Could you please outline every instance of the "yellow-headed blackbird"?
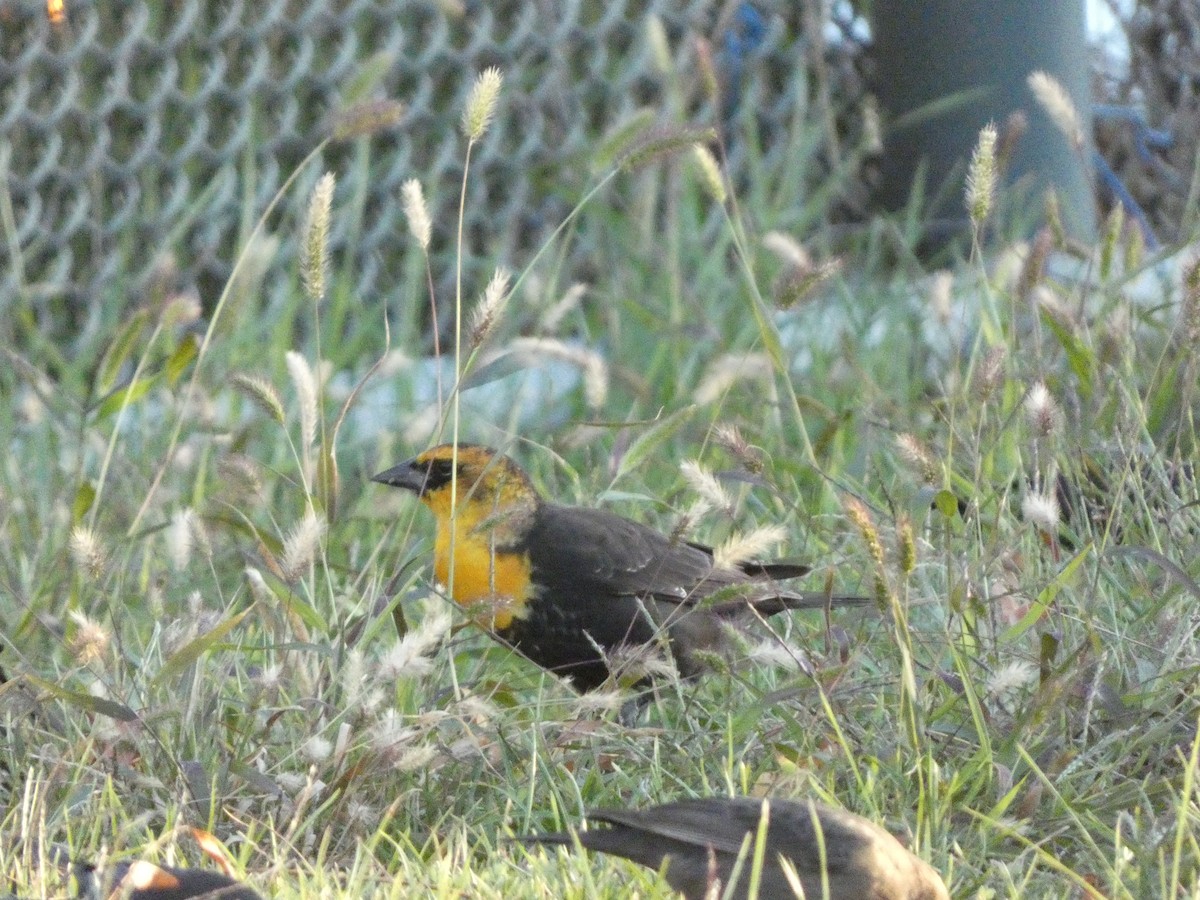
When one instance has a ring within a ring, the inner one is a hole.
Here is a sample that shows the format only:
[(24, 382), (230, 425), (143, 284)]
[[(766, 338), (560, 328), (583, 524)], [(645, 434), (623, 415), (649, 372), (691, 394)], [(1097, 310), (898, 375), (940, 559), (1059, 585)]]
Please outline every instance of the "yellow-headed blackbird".
[[(806, 897), (833, 900), (950, 900), (944, 882), (933, 868), (906, 849), (886, 830), (859, 816), (810, 801), (769, 800), (764, 862), (758, 896), (762, 900), (793, 900), (798, 895), (789, 882), (780, 860), (787, 859), (794, 866)], [(588, 819), (612, 826), (577, 832), (579, 843), (587, 849), (617, 855), (658, 871), (666, 861), (665, 877), (670, 885), (690, 900), (715, 897), (747, 898), (753, 854), (764, 801), (752, 797), (688, 799), (640, 811), (613, 810), (589, 812)], [(521, 838), (523, 842), (574, 846), (575, 835), (558, 833)], [(747, 835), (750, 842), (733, 893), (725, 892)], [(828, 894), (822, 885), (827, 878)]]
[(717, 566), (710, 548), (670, 539), (656, 530), (603, 510), (559, 505), (541, 498), (524, 471), (509, 458), (481, 445), (440, 445), (373, 477), (375, 481), (413, 491), (435, 514), (434, 573), (456, 602), (472, 610), (476, 621), (541, 667), (571, 680), (576, 689), (593, 690), (609, 678), (608, 657), (619, 648), (641, 648), (666, 635), (681, 675), (692, 678), (703, 669), (702, 653), (721, 649), (724, 625), (752, 614), (770, 615), (788, 609), (862, 602), (862, 598), (785, 591), (775, 582), (808, 573), (808, 566), (779, 562)]

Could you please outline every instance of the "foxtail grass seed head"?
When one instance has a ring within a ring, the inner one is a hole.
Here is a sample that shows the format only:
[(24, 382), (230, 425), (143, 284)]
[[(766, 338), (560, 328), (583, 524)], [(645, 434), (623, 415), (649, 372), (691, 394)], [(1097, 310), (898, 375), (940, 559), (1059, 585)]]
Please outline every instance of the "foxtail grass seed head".
[(94, 531), (86, 525), (77, 525), (72, 530), (69, 541), (69, 551), (74, 564), (90, 581), (98, 581), (103, 575), (107, 566), (107, 554)]
[(163, 327), (169, 329), (182, 328), (199, 322), (203, 313), (201, 302), (198, 294), (193, 289), (179, 292), (173, 292), (166, 296), (162, 305), (160, 316)]
[(190, 561), (195, 541), (195, 533), (192, 527), (191, 520), (194, 514), (191, 508), (176, 511), (164, 533), (166, 541), (168, 556), (175, 571), (179, 572), (185, 570)]
[(800, 241), (785, 232), (773, 230), (763, 235), (761, 239), (762, 247), (774, 255), (787, 267), (795, 267), (803, 269), (810, 269), (813, 265), (812, 256)]
[(409, 179), (403, 183), (401, 190), (403, 210), (410, 234), (414, 237), (423, 252), (427, 252), (431, 241), (432, 227), (431, 219), (426, 202), (421, 184), (417, 179)]
[(980, 402), (985, 402), (992, 397), (1004, 382), (1007, 348), (1003, 345), (998, 345), (989, 349), (984, 355), (975, 373), (973, 386), (976, 397)]
[(1045, 212), (1047, 224), (1053, 238), (1053, 246), (1064, 247), (1067, 243), (1067, 238), (1065, 228), (1062, 221), (1061, 210), (1057, 193), (1053, 188), (1046, 190), (1045, 201)]
[(1043, 281), (1047, 261), (1054, 244), (1053, 230), (1049, 227), (1043, 227), (1037, 232), (1023, 260), (1017, 281), (1016, 290), (1019, 301), (1027, 302), (1031, 294)]
[(609, 387), (609, 375), (608, 366), (603, 355), (595, 351), (552, 338), (538, 337), (521, 337), (510, 341), (507, 345), (511, 353), (521, 356), (557, 358), (576, 367), (582, 372), (584, 397), (590, 409), (598, 409), (604, 405)]
[(463, 133), (470, 142), (476, 142), (483, 136), (494, 117), (503, 80), (502, 72), (497, 68), (491, 67), (479, 74), (468, 97), (461, 121)]
[(905, 577), (910, 576), (916, 567), (917, 553), (916, 541), (912, 522), (908, 514), (902, 514), (899, 518), (897, 525), (900, 569)]
[(696, 523), (700, 521), (711, 512), (713, 508), (711, 503), (702, 497), (697, 497), (685, 512), (676, 519), (671, 529), (669, 536), (671, 544), (676, 544), (686, 541)]
[(281, 563), (281, 569), (286, 581), (294, 584), (315, 561), (326, 528), (326, 520), (310, 508), (285, 539)]
[(997, 132), (994, 123), (988, 123), (981, 131), (968, 168), (966, 184), (966, 205), (974, 228), (978, 231), (993, 209), (997, 177), (996, 154)]
[(693, 392), (693, 401), (698, 405), (706, 405), (720, 400), (737, 383), (743, 381), (761, 381), (768, 391), (773, 388), (774, 369), (770, 359), (765, 353), (725, 353), (713, 361)]
[(1047, 534), (1052, 534), (1057, 531), (1060, 521), (1060, 508), (1056, 497), (1053, 492), (1040, 493), (1031, 491), (1023, 497), (1021, 510), (1023, 518), (1039, 530)]
[(1046, 438), (1054, 434), (1058, 429), (1061, 419), (1061, 415), (1057, 404), (1044, 383), (1039, 381), (1032, 386), (1026, 396), (1024, 404), (1025, 414), (1036, 436), (1040, 438)]
[(1001, 175), (1008, 170), (1012, 158), (1017, 146), (1028, 130), (1028, 118), (1024, 110), (1015, 110), (1007, 117), (1001, 130), (997, 150), (997, 170)]
[(258, 464), (247, 455), (236, 453), (221, 455), (217, 463), (221, 486), (224, 492), (237, 501), (257, 500), (261, 498), (263, 489), (263, 482)]
[(660, 160), (687, 150), (694, 145), (714, 141), (717, 133), (711, 128), (678, 128), (652, 129), (645, 139), (631, 149), (620, 162), (620, 168), (627, 172), (635, 171)]
[(432, 671), (433, 663), (432, 657), (448, 633), (451, 625), (450, 615), (439, 606), (427, 605), (425, 613), (418, 626), (410, 631), (383, 656), (379, 670), (381, 679), (390, 681), (402, 678), (419, 678)]
[(701, 176), (701, 180), (709, 194), (716, 203), (721, 206), (725, 204), (727, 197), (726, 189), (720, 167), (716, 159), (708, 148), (701, 144), (695, 144), (692, 149), (693, 155)]
[(510, 274), (505, 268), (498, 268), (494, 273), (473, 313), (469, 334), (469, 347), (476, 349), (483, 345), (494, 330), (503, 307), (509, 296)]
[(673, 72), (674, 64), (667, 33), (661, 18), (657, 15), (652, 14), (646, 18), (646, 37), (650, 50), (650, 54), (656, 68), (661, 75), (668, 76)]
[(111, 642), (111, 634), (99, 623), (89, 618), (81, 612), (72, 610), (69, 615), (74, 625), (74, 632), (70, 640), (69, 647), (72, 656), (79, 664), (84, 665), (103, 659)]
[(260, 376), (239, 373), (231, 376), (230, 382), (237, 391), (245, 396), (279, 424), (284, 424), (286, 417), (282, 400), (272, 384)]
[(286, 365), (299, 401), (302, 447), (307, 448), (313, 446), (316, 436), (318, 416), (318, 391), (316, 378), (305, 357), (294, 351), (287, 351), (285, 355)]
[(949, 324), (953, 311), (952, 306), (954, 281), (953, 274), (946, 270), (940, 270), (930, 275), (928, 299), (929, 309), (938, 323), (944, 327)]
[(554, 303), (542, 314), (539, 325), (539, 331), (546, 333), (552, 333), (558, 330), (564, 318), (571, 312), (579, 308), (589, 289), (587, 283), (575, 282), (569, 286), (560, 299)]
[(697, 36), (694, 43), (698, 67), (700, 72), (705, 97), (714, 108), (719, 108), (721, 92), (720, 79), (714, 57), (711, 43), (705, 38)]
[(1082, 123), (1075, 104), (1062, 84), (1044, 71), (1036, 71), (1028, 75), (1027, 82), (1037, 101), (1075, 150), (1082, 150), (1085, 144), (1085, 135)]
[(940, 479), (938, 466), (932, 455), (922, 442), (914, 435), (910, 433), (902, 433), (897, 435), (896, 440), (897, 449), (902, 459), (919, 473), (923, 484), (928, 485), (937, 484)]
[(302, 281), (308, 297), (316, 303), (325, 297), (329, 260), (328, 241), (330, 228), (331, 208), (335, 183), (334, 174), (327, 172), (317, 182), (312, 193), (305, 218), (300, 245), (300, 264)]
[(244, 571), (245, 580), (251, 596), (258, 603), (269, 603), (274, 596), (261, 572), (256, 567), (247, 567)]
[(731, 424), (718, 424), (713, 431), (713, 437), (717, 444), (722, 447), (733, 456), (743, 468), (754, 474), (761, 474), (765, 468), (764, 454), (760, 449), (751, 445), (736, 426)]
[(1014, 660), (997, 668), (988, 681), (988, 694), (999, 697), (1024, 689), (1033, 685), (1038, 677), (1038, 667), (1024, 660)]
[(777, 308), (784, 310), (790, 309), (810, 298), (818, 287), (841, 270), (843, 261), (839, 258), (832, 258), (817, 265), (801, 266), (788, 266), (782, 269), (772, 285), (772, 298)]
[(1113, 265), (1117, 258), (1117, 252), (1124, 229), (1125, 221), (1124, 204), (1115, 202), (1108, 216), (1100, 248), (1099, 272), (1101, 279), (1108, 279), (1113, 273)]
[(1200, 343), (1200, 255), (1184, 269), (1183, 282), (1183, 296), (1181, 312), (1181, 320), (1188, 343), (1194, 348), (1196, 344)]
[(714, 475), (695, 460), (685, 460), (680, 466), (680, 470), (690, 487), (703, 499), (714, 507), (728, 514), (733, 511), (733, 501), (726, 489)]
[(726, 567), (734, 567), (742, 563), (759, 559), (782, 543), (786, 535), (785, 529), (778, 525), (767, 525), (742, 534), (734, 534), (714, 549), (714, 561), (717, 566)]
[(859, 532), (874, 563), (873, 582), (873, 595), (877, 606), (882, 612), (890, 608), (890, 590), (886, 581), (885, 555), (878, 531), (867, 507), (855, 497), (849, 496), (843, 498), (843, 507), (849, 519)]
[(336, 113), (333, 120), (331, 132), (333, 140), (342, 141), (370, 135), (393, 128), (403, 119), (404, 105), (398, 101), (387, 99), (382, 99), (356, 104)]

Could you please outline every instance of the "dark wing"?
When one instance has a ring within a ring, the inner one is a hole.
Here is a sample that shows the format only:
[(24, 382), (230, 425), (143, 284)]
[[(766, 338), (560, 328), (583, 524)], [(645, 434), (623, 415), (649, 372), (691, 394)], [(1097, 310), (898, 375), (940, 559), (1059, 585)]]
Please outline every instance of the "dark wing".
[(713, 847), (718, 852), (737, 853), (747, 832), (757, 829), (761, 808), (761, 801), (745, 798), (726, 798), (715, 797), (688, 800), (665, 804), (642, 810), (594, 810), (587, 813), (589, 819), (701, 848)]
[(603, 510), (545, 504), (540, 507), (535, 524), (526, 537), (526, 549), (533, 563), (535, 582), (562, 596), (595, 599), (623, 597), (652, 598), (673, 603), (696, 602), (713, 596), (715, 613), (722, 616), (738, 616), (749, 603), (764, 615), (772, 615), (787, 609), (822, 608), (828, 601), (834, 605), (858, 605), (866, 598), (838, 595), (827, 599), (821, 592), (794, 592), (781, 589), (776, 580), (797, 577), (809, 569), (798, 563), (747, 563), (738, 568), (715, 568), (711, 549), (702, 545), (672, 540), (654, 529)]
[[(748, 797), (714, 797), (685, 800), (643, 810), (598, 810), (587, 813), (589, 819), (700, 848), (712, 847), (717, 853), (738, 854), (746, 834), (756, 834), (762, 811), (762, 799)], [(820, 854), (813, 819), (815, 809), (823, 833), (829, 872), (836, 873), (855, 865), (864, 850), (868, 850), (879, 839), (874, 825), (849, 813), (806, 801), (799, 802), (771, 799), (767, 840), (768, 860), (779, 853), (791, 859), (800, 873), (820, 871)]]
[(526, 549), (533, 563), (535, 581), (540, 584), (559, 587), (568, 592), (593, 596), (651, 596), (681, 600), (687, 598), (693, 588), (713, 571), (712, 554), (685, 543), (674, 542), (656, 530), (603, 510), (560, 506), (547, 503), (540, 508), (534, 528), (528, 532)]

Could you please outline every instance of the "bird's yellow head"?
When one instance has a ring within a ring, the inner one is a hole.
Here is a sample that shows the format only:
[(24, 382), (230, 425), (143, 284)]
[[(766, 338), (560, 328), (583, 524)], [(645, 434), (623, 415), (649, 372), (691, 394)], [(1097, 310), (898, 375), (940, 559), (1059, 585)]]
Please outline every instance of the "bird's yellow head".
[(476, 532), (486, 530), (492, 533), (489, 540), (506, 543), (521, 536), (539, 502), (538, 494), (525, 472), (512, 460), (495, 450), (480, 445), (464, 444), (444, 444), (432, 448), (410, 460), (374, 476), (372, 480), (414, 492), (435, 515), (440, 527), (456, 519), (456, 531)]
[(412, 491), (434, 514), (437, 525), (434, 549), (434, 569), (436, 578), (460, 604), (486, 607), (477, 617), (486, 628), (505, 629), (520, 612), (531, 591), (528, 558), (518, 550), (532, 525), (541, 500), (525, 472), (507, 457), (487, 447), (464, 444), (433, 447), (418, 456), (372, 477), (374, 481)]

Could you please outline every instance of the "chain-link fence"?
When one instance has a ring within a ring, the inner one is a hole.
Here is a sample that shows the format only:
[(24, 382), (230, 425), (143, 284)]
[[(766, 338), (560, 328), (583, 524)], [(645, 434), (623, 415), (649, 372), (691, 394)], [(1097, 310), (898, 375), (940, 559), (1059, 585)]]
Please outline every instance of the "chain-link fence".
[[(799, 12), (764, 14), (747, 24), (732, 3), (588, 0), (483, 2), (444, 0), (130, 0), (122, 3), (65, 1), (65, 21), (51, 23), (44, 0), (0, 4), (0, 159), (11, 199), (10, 258), (0, 292), (24, 291), (57, 326), (78, 325), (91, 304), (106, 302), (115, 291), (139, 293), (168, 253), (185, 283), (199, 285), (206, 303), (227, 277), (240, 239), (294, 167), (317, 145), (354, 82), (373, 65), (383, 69), (378, 90), (404, 102), (408, 111), (400, 129), (372, 137), (366, 145), (331, 146), (322, 163), (339, 173), (338, 201), (357, 203), (357, 217), (341, 216), (333, 247), (354, 246), (357, 258), (347, 261), (365, 298), (396, 285), (406, 244), (399, 189), (405, 178), (418, 177), (430, 193), (442, 228), (452, 224), (464, 152), (457, 119), (475, 73), (494, 64), (506, 72), (505, 108), (474, 160), (466, 228), (476, 244), (509, 249), (534, 243), (560, 222), (584, 188), (600, 133), (641, 107), (667, 108), (664, 69), (647, 30), (651, 15), (662, 25), (677, 73), (695, 69), (695, 36), (711, 40), (717, 62), (734, 79), (749, 60), (769, 63), (776, 72), (794, 71)], [(784, 121), (801, 81), (782, 79), (757, 100), (763, 121)], [(707, 117), (698, 73), (695, 94), (674, 118)]]
[[(183, 283), (197, 286), (207, 304), (227, 277), (240, 241), (289, 173), (318, 143), (355, 82), (375, 64), (381, 72), (377, 91), (404, 102), (409, 111), (401, 128), (360, 142), (331, 147), (308, 173), (314, 180), (322, 167), (337, 171), (340, 210), (333, 248), (354, 247), (355, 257), (345, 261), (363, 298), (387, 292), (400, 281), (406, 244), (399, 189), (405, 178), (418, 177), (431, 195), (444, 249), (457, 202), (463, 148), (457, 120), (475, 72), (495, 64), (507, 73), (503, 112), (476, 156), (466, 214), (472, 245), (507, 252), (538, 244), (575, 203), (591, 177), (589, 169), (601, 133), (645, 106), (667, 121), (711, 123), (732, 112), (708, 106), (698, 63), (699, 46), (707, 40), (728, 101), (753, 109), (767, 168), (789, 165), (779, 134), (792, 122), (799, 102), (814, 94), (833, 130), (854, 129), (864, 65), (852, 4), (694, 0), (383, 0), (65, 0), (65, 19), (52, 23), (45, 0), (0, 0), (0, 170), (11, 204), (0, 207), (7, 256), (0, 283), (0, 299), (22, 292), (54, 332), (63, 333), (84, 324), (93, 305), (142, 292), (168, 255)], [(1176, 53), (1159, 53), (1174, 65), (1191, 65), (1200, 42), (1193, 5), (1183, 0), (1145, 0), (1133, 17), (1135, 75), (1162, 85), (1148, 48), (1162, 48), (1174, 22)], [(1195, 109), (1195, 67), (1167, 85), (1176, 109)], [(660, 22), (670, 51), (669, 76), (649, 27)], [(843, 40), (825, 42), (831, 5)], [(735, 180), (743, 160), (735, 142), (730, 160)]]

